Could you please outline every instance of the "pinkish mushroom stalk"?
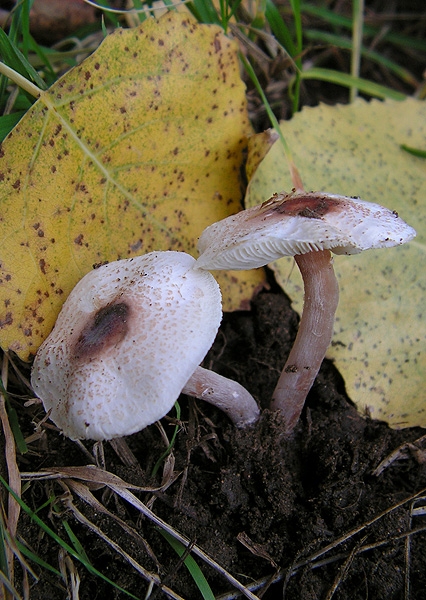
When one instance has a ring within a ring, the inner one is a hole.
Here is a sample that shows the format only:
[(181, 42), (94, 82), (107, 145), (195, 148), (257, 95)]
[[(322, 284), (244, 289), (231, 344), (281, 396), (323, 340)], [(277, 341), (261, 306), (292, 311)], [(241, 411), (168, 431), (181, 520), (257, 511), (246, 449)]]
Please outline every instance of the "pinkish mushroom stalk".
[(182, 390), (183, 393), (205, 401), (215, 406), (225, 413), (232, 421), (237, 428), (244, 428), (254, 424), (259, 419), (259, 408), (250, 393), (242, 386), (236, 382), (218, 374), (213, 371), (198, 367), (192, 375)]
[(416, 234), (415, 230), (406, 224), (395, 212), (381, 206), (354, 198), (319, 192), (295, 192), (275, 194), (263, 204), (240, 212), (208, 227), (201, 235), (198, 247), (200, 255), (197, 261), (198, 268), (210, 270), (231, 269), (241, 270), (261, 267), (284, 256), (294, 256), (301, 272), (305, 288), (304, 307), (295, 343), (287, 360), (273, 395), (272, 407), (284, 414), (286, 433), (292, 432), (303, 408), (304, 402), (317, 374), (332, 338), (334, 319), (339, 293), (331, 259), (330, 250), (337, 254), (355, 254), (367, 249), (396, 246), (411, 240)]
[(333, 260), (329, 250), (322, 250), (294, 256), (304, 283), (304, 307), (297, 335), (293, 346), (285, 364), (273, 394), (271, 408), (281, 411), (285, 421), (287, 434), (293, 430), (301, 414), (307, 395), (313, 384), (332, 339), (335, 314), (339, 298), (339, 289), (333, 266)]

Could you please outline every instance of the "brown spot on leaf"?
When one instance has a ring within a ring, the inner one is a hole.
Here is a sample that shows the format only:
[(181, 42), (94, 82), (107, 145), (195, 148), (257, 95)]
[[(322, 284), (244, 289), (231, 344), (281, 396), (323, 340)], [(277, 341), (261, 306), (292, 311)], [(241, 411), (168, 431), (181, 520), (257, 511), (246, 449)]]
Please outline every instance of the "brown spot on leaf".
[(134, 243), (130, 245), (131, 251), (133, 252), (137, 252), (142, 246), (142, 239), (139, 239)]
[(10, 325), (13, 323), (13, 319), (12, 314), (13, 313), (9, 312), (5, 315), (4, 319), (0, 319), (0, 329)]
[(46, 275), (46, 263), (44, 259), (40, 259), (39, 261), (39, 265), (40, 269), (44, 275), (45, 273)]

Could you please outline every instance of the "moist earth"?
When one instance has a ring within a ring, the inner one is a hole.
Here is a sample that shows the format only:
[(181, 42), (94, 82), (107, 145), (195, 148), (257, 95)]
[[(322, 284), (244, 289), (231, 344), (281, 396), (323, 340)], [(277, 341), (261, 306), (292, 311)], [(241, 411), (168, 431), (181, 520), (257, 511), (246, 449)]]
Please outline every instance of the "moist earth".
[[(262, 406), (262, 417), (254, 429), (236, 430), (224, 415), (210, 405), (184, 397), (180, 398), (181, 417), (172, 455), (153, 476), (153, 468), (166, 447), (156, 425), (125, 439), (137, 462), (126, 466), (109, 444), (103, 444), (105, 469), (136, 485), (158, 487), (163, 480), (170, 484), (158, 492), (137, 494), (159, 516), (198, 545), (243, 584), (263, 583), (253, 592), (264, 599), (419, 600), (426, 598), (426, 517), (420, 507), (426, 504), (426, 454), (425, 429), (414, 428), (397, 431), (356, 411), (345, 390), (344, 379), (331, 362), (325, 359), (293, 437), (285, 438), (279, 416), (267, 410), (272, 391), (296, 333), (298, 318), (286, 296), (271, 282), (271, 288), (256, 295), (251, 310), (226, 314), (215, 342), (203, 365), (244, 384)], [(159, 572), (163, 582), (181, 597), (190, 600), (203, 597), (184, 564), (157, 527), (103, 487), (93, 491), (95, 496), (145, 538), (145, 546), (106, 517), (74, 497), (74, 505), (149, 571)], [(34, 511), (54, 496), (58, 499), (36, 513), (70, 544), (63, 522), (68, 523), (94, 567), (138, 598), (144, 599), (148, 585), (106, 542), (76, 520), (60, 499), (64, 489), (54, 482), (36, 481), (24, 491), (23, 498)], [(79, 446), (47, 427), (44, 434), (20, 460), (20, 471), (38, 471), (52, 467), (87, 465), (94, 446), (89, 443)], [(19, 533), (37, 555), (56, 568), (64, 562), (57, 546), (24, 514)], [(29, 577), (30, 599), (66, 599), (68, 590), (58, 577), (33, 564), (39, 580)], [(73, 560), (80, 579), (79, 599), (126, 598), (125, 592), (118, 592)], [(197, 558), (198, 563), (216, 597), (235, 598), (235, 590), (223, 576)], [(33, 432), (33, 422), (43, 416), (41, 407), (27, 409), (27, 436)], [(170, 440), (176, 425), (175, 411), (161, 421)], [(150, 598), (164, 598), (164, 592), (155, 587)], [(378, 474), (375, 470), (388, 458)]]

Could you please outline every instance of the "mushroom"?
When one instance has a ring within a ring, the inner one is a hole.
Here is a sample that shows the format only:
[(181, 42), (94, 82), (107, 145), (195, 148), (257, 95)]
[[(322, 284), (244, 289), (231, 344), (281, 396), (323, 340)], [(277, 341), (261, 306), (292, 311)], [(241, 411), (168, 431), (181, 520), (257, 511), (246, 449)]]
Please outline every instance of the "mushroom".
[(196, 264), (201, 269), (213, 270), (224, 269), (249, 269), (263, 266), (284, 256), (294, 256), (304, 281), (304, 307), (296, 339), (273, 394), (271, 407), (282, 412), (287, 434), (292, 432), (303, 408), (306, 397), (315, 379), (332, 337), (334, 319), (339, 294), (330, 251), (336, 254), (356, 254), (366, 249), (388, 247), (402, 244), (412, 239), (416, 235), (415, 230), (398, 217), (397, 213), (379, 205), (354, 198), (319, 192), (293, 192), (289, 194), (285, 193), (275, 194), (263, 204), (240, 212), (208, 227), (201, 235), (198, 246), (200, 254)]
[[(194, 269), (195, 259), (186, 253), (170, 252), (152, 252), (140, 257), (112, 262), (90, 272), (75, 286), (63, 307), (54, 328), (37, 353), (33, 366), (31, 380), (34, 391), (41, 399), (53, 422), (71, 439), (106, 440), (131, 434), (140, 430), (167, 414), (182, 391), (220, 406), (238, 426), (244, 427), (258, 418), (258, 407), (251, 395), (240, 385), (198, 366), (214, 341), (222, 316), (220, 289), (213, 276), (205, 271)], [(236, 403), (241, 400), (243, 408)]]

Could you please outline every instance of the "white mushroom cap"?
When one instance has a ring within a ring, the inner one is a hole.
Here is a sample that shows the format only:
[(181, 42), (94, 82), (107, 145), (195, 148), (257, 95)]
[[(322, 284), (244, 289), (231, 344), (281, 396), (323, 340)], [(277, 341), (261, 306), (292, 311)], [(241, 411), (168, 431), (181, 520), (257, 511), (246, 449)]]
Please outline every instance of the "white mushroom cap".
[(199, 240), (198, 247), (200, 254), (196, 266), (201, 269), (214, 270), (227, 269), (242, 270), (260, 267), (284, 256), (292, 256), (318, 250), (331, 250), (337, 254), (356, 254), (366, 249), (388, 247), (402, 244), (412, 239), (416, 234), (415, 230), (409, 226), (394, 212), (377, 204), (367, 202), (359, 199), (320, 192), (295, 192), (276, 194), (263, 204), (243, 211), (213, 224), (204, 230)]
[(171, 408), (185, 385), (213, 343), (222, 317), (220, 290), (211, 273), (193, 269), (195, 259), (183, 252), (154, 252), (140, 257), (112, 262), (89, 273), (76, 285), (65, 303), (52, 332), (39, 349), (33, 367), (31, 382), (36, 393), (41, 399), (53, 422), (70, 438), (102, 440), (131, 434), (140, 430), (164, 416)]

